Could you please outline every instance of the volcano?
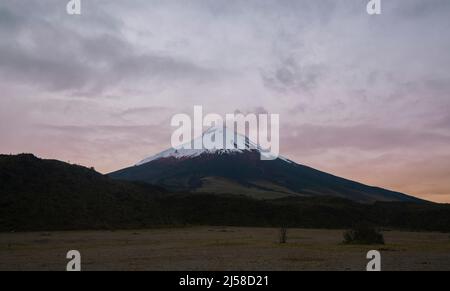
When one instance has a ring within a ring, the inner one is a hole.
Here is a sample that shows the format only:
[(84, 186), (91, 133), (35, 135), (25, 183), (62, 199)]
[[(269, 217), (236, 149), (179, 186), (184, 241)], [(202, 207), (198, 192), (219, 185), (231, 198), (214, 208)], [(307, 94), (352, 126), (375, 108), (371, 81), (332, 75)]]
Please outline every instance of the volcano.
[[(325, 196), (338, 197), (362, 203), (371, 203), (379, 201), (400, 202), (421, 202), (422, 200), (405, 194), (363, 184), (329, 174), (297, 163), (283, 157), (279, 157), (273, 160), (262, 160), (263, 150), (245, 136), (236, 133), (226, 128), (212, 127), (196, 139), (209, 140), (222, 137), (224, 142), (224, 147), (215, 149), (186, 149), (186, 146), (171, 148), (156, 155), (148, 157), (135, 165), (109, 174), (112, 179), (143, 182), (161, 186), (172, 191), (181, 192), (226, 194), (244, 195), (259, 199), (274, 199), (286, 197), (304, 197)], [(194, 144), (199, 140), (195, 140), (190, 143)], [(244, 148), (237, 145), (244, 144)]]

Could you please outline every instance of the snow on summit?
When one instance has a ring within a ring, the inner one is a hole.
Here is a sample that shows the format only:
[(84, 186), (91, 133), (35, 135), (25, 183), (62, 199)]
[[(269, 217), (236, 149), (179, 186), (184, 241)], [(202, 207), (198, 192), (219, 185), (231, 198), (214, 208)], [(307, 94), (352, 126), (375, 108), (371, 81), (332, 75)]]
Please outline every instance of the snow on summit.
[[(201, 136), (194, 139), (190, 142), (177, 147), (168, 149), (156, 155), (147, 158), (136, 164), (141, 165), (158, 159), (171, 157), (179, 159), (196, 157), (206, 153), (212, 154), (213, 153), (219, 154), (230, 153), (242, 153), (246, 151), (256, 150), (261, 151), (257, 145), (249, 140), (247, 137), (225, 127), (219, 127), (213, 126), (204, 132)], [(218, 147), (216, 141), (222, 139), (222, 146)], [(201, 148), (197, 148), (196, 145), (202, 145)]]
[[(226, 127), (221, 127), (213, 126), (208, 129), (200, 136), (194, 139), (190, 142), (177, 147), (168, 149), (156, 155), (144, 159), (135, 165), (139, 166), (156, 160), (167, 158), (172, 158), (181, 159), (197, 157), (203, 154), (224, 154), (241, 153), (255, 151), (259, 152), (261, 154), (267, 154), (267, 152), (262, 149), (256, 143), (252, 142), (249, 138), (234, 131)], [(281, 157), (279, 158), (287, 162), (292, 163), (290, 160)], [(223, 142), (216, 143), (217, 139), (222, 139)], [(217, 144), (221, 144), (223, 145), (217, 148)], [(195, 145), (203, 145), (199, 148)]]

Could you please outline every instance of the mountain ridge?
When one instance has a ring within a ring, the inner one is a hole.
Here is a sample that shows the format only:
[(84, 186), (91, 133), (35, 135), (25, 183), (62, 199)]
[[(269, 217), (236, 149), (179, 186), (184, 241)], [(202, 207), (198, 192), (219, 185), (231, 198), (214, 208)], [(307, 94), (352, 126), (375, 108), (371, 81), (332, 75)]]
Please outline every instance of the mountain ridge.
[(339, 229), (352, 227), (356, 223), (367, 223), (379, 226), (410, 230), (450, 231), (450, 205), (431, 203), (389, 202), (378, 202), (371, 204), (363, 204), (341, 198), (324, 196), (310, 197), (298, 197), (294, 196), (275, 199), (256, 199), (242, 195), (235, 195), (183, 192), (172, 192), (148, 184), (114, 180), (83, 166), (69, 164), (55, 160), (44, 160), (31, 155), (0, 155), (0, 232), (27, 231), (118, 229), (141, 229), (157, 227), (174, 227), (198, 225), (226, 226), (277, 227), (328, 228)]
[[(378, 201), (424, 202), (421, 199), (402, 193), (364, 184), (343, 178), (296, 163), (283, 157), (272, 160), (260, 160), (261, 151), (257, 146), (243, 150), (198, 150), (181, 154), (175, 149), (170, 149), (142, 161), (133, 166), (107, 174), (109, 177), (120, 180), (137, 181), (159, 185), (172, 191), (204, 192), (226, 194), (243, 194), (247, 193), (254, 198), (258, 198), (258, 192), (263, 200), (271, 197), (268, 192), (273, 192), (273, 198), (279, 198), (283, 196), (333, 196), (364, 203), (372, 203)], [(207, 181), (208, 187), (204, 187)]]

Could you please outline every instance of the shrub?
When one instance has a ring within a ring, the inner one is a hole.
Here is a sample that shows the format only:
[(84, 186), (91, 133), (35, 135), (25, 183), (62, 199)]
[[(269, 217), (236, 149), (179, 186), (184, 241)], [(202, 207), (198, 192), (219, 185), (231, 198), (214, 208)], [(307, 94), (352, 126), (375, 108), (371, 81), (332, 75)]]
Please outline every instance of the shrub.
[(366, 225), (359, 225), (349, 230), (344, 233), (344, 244), (365, 244), (369, 245), (374, 244), (383, 244), (385, 243), (383, 235), (380, 231), (373, 227)]
[(287, 243), (287, 228), (283, 227), (281, 228), (280, 229), (279, 238), (279, 242), (280, 244), (284, 244)]

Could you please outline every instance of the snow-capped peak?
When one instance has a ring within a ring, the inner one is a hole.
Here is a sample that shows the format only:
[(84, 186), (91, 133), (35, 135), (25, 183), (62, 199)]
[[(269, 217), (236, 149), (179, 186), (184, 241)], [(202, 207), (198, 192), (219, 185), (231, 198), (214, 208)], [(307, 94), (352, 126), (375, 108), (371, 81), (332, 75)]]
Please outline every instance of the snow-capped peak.
[[(177, 147), (168, 149), (156, 155), (147, 158), (137, 163), (137, 166), (164, 158), (171, 158), (181, 159), (197, 157), (203, 154), (209, 154), (242, 153), (248, 151), (257, 151), (261, 154), (266, 153), (258, 145), (245, 136), (238, 133), (224, 126), (223, 127), (213, 126), (207, 130), (200, 136), (188, 143)], [(280, 157), (281, 159), (291, 163), (290, 160)], [(218, 140), (223, 142), (215, 143)], [(216, 144), (220, 144), (219, 148)]]

